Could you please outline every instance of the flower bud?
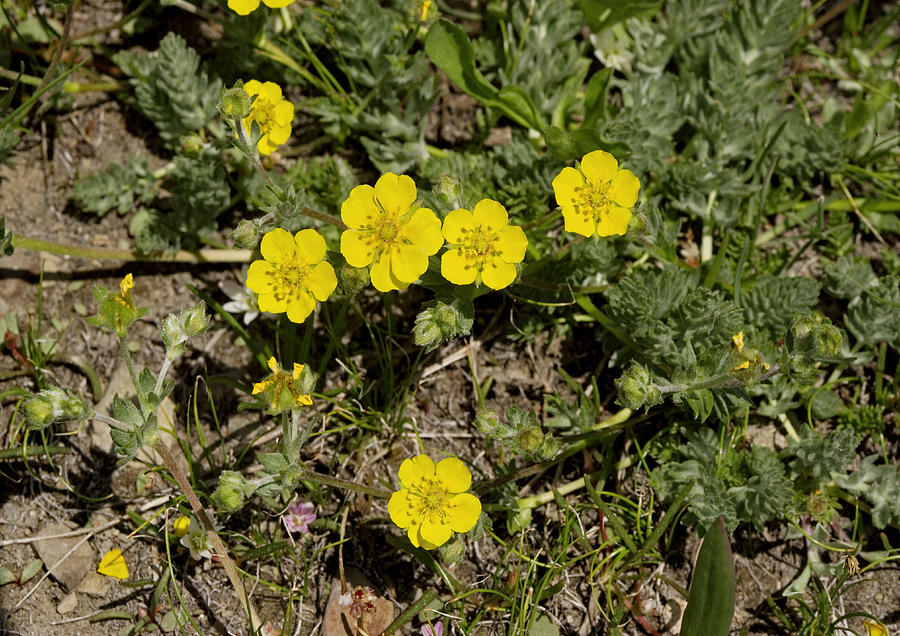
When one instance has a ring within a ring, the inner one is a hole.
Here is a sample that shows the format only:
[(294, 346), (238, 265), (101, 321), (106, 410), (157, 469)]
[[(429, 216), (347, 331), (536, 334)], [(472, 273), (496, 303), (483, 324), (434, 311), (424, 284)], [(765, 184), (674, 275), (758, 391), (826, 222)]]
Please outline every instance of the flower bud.
[(643, 407), (647, 409), (662, 402), (661, 394), (650, 373), (649, 369), (639, 363), (633, 361), (630, 365), (616, 382), (618, 393), (617, 403), (633, 410)]
[(239, 118), (244, 119), (250, 114), (251, 108), (251, 96), (244, 90), (242, 81), (238, 80), (232, 89), (223, 89), (218, 100), (217, 107), (221, 115), (226, 118)]
[(289, 464), (282, 474), (282, 486), (290, 490), (296, 489), (303, 473), (302, 468), (296, 464)]
[(819, 519), (825, 515), (829, 507), (829, 503), (826, 497), (821, 492), (817, 490), (809, 496), (807, 507), (808, 511), (814, 518)]
[(358, 293), (369, 284), (370, 278), (368, 268), (356, 268), (346, 264), (340, 269), (339, 276), (341, 291), (345, 294), (350, 295), (354, 295)]
[(843, 340), (843, 336), (840, 329), (834, 326), (830, 319), (818, 312), (808, 314), (800, 314), (796, 316), (790, 328), (787, 340), (789, 348), (816, 358), (832, 358), (838, 354)]
[(193, 307), (182, 311), (182, 317), (186, 334), (189, 339), (197, 336), (204, 332), (209, 324), (210, 318), (205, 309), (205, 304), (201, 302)]
[(456, 306), (438, 300), (434, 305), (420, 312), (417, 316), (413, 332), (414, 340), (417, 345), (425, 347), (430, 350), (451, 339), (468, 331), (463, 324), (464, 315)]
[(461, 197), (463, 192), (463, 186), (461, 181), (455, 177), (447, 175), (442, 175), (437, 187), (437, 194), (447, 203), (453, 206), (459, 206)]
[(246, 249), (250, 249), (255, 248), (259, 241), (259, 229), (256, 222), (244, 219), (240, 221), (231, 234), (231, 237), (236, 247)]
[(493, 409), (478, 411), (474, 423), (476, 428), (486, 436), (493, 437), (498, 433), (501, 427), (499, 416)]
[(191, 134), (181, 139), (181, 147), (182, 151), (186, 156), (195, 158), (200, 156), (203, 151), (205, 145), (203, 140), (198, 134)]
[(456, 537), (441, 546), (438, 549), (442, 562), (447, 565), (453, 565), (460, 562), (465, 555), (466, 546), (464, 542)]
[(520, 448), (523, 453), (534, 453), (542, 444), (544, 440), (544, 436), (539, 426), (526, 427), (519, 431), (516, 437), (516, 445)]
[(252, 495), (255, 491), (254, 485), (237, 472), (231, 471), (223, 471), (220, 475), (218, 485), (214, 494), (214, 498), (219, 509), (227, 513), (232, 513), (237, 511), (243, 506), (246, 499)]
[(24, 407), (29, 427), (34, 430), (40, 430), (55, 422), (72, 421), (80, 422), (88, 418), (92, 411), (90, 405), (80, 396), (70, 391), (55, 387), (51, 387), (27, 398)]

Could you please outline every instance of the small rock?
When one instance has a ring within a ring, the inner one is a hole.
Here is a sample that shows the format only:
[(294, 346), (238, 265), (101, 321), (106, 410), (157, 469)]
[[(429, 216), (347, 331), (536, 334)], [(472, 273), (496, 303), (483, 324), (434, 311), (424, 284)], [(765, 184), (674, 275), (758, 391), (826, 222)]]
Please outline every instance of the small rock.
[[(94, 569), (96, 556), (88, 541), (83, 541), (84, 535), (76, 536), (47, 539), (34, 542), (33, 546), (38, 555), (43, 561), (48, 571), (52, 570), (51, 576), (61, 584), (65, 591), (73, 590), (86, 575)], [(38, 536), (53, 536), (69, 532), (78, 528), (77, 524), (67, 521), (52, 523), (44, 527)], [(82, 543), (68, 557), (64, 556), (79, 543)]]
[(77, 591), (93, 597), (105, 597), (108, 588), (111, 582), (111, 579), (102, 575), (95, 571), (91, 571), (81, 582), (77, 587)]
[(65, 614), (72, 611), (76, 608), (78, 599), (75, 592), (72, 592), (63, 597), (57, 607), (57, 612), (60, 614)]

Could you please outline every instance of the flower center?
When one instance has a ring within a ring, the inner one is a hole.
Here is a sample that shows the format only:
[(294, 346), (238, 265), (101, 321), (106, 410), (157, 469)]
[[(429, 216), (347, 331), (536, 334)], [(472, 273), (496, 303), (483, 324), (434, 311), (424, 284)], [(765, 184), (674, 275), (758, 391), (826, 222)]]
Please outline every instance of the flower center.
[(257, 121), (262, 130), (270, 120), (274, 120), (274, 104), (259, 97), (254, 103), (251, 118)]
[(418, 506), (420, 514), (429, 516), (436, 515), (443, 521), (447, 514), (447, 497), (448, 491), (439, 480), (423, 478), (417, 486), (412, 490), (412, 494), (418, 499)]
[(498, 250), (496, 245), (498, 241), (497, 235), (489, 233), (481, 225), (471, 229), (465, 228), (461, 230), (462, 235), (461, 248), (465, 256), (469, 259), (475, 260), (483, 263), (491, 258)]
[(272, 285), (272, 292), (276, 300), (280, 302), (288, 298), (296, 298), (306, 291), (306, 287), (305, 280), (310, 268), (296, 263), (279, 263), (274, 266), (274, 272)]
[(608, 192), (610, 184), (609, 182), (598, 183), (586, 181), (583, 186), (575, 188), (576, 207), (580, 213), (588, 219), (599, 219), (600, 216), (608, 214), (610, 203)]
[(379, 243), (388, 246), (394, 243), (400, 232), (399, 226), (394, 222), (386, 218), (383, 218), (383, 222), (375, 229), (375, 234)]

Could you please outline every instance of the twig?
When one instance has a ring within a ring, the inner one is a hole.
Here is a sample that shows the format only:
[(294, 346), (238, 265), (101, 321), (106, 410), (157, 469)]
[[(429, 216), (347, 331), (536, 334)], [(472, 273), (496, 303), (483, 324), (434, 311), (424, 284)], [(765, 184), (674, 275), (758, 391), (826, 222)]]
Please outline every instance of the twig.
[(97, 527), (87, 528), (83, 528), (68, 532), (59, 534), (30, 537), (18, 539), (12, 539), (0, 541), (0, 547), (16, 544), (24, 544), (31, 543), (48, 539), (56, 539), (76, 536), (87, 533), (99, 533), (122, 522), (122, 519), (116, 519)]

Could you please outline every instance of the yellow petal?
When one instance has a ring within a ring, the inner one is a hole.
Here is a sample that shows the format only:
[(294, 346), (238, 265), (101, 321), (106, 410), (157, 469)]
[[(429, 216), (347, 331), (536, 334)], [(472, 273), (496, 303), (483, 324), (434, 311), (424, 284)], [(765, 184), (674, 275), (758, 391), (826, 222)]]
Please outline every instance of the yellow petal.
[(433, 549), (442, 545), (450, 538), (452, 532), (449, 524), (431, 520), (427, 515), (425, 519), (422, 523), (419, 532), (419, 536), (420, 542), (425, 549)]
[(277, 146), (286, 143), (290, 136), (291, 132), (291, 127), (288, 125), (281, 125), (277, 123), (271, 123), (267, 125), (267, 133), (265, 136), (267, 143)]
[(276, 82), (267, 81), (262, 84), (260, 96), (272, 104), (276, 104), (282, 100), (283, 94), (281, 88)]
[(326, 249), (326, 244), (324, 239), (315, 229), (306, 229), (298, 231), (294, 238), (298, 259), (303, 265), (317, 263), (325, 257)]
[(576, 191), (584, 186), (584, 176), (572, 167), (566, 167), (554, 178), (552, 185), (557, 203), (559, 206), (563, 207), (572, 205), (576, 197)]
[(101, 574), (123, 580), (127, 579), (129, 575), (127, 565), (120, 549), (112, 549), (103, 556), (97, 570)]
[(308, 274), (306, 278), (306, 283), (310, 291), (318, 301), (325, 301), (334, 291), (337, 285), (337, 278), (334, 269), (330, 263), (322, 261), (316, 264)]
[(622, 207), (630, 208), (636, 203), (641, 185), (638, 179), (631, 171), (625, 170), (621, 170), (616, 173), (611, 182), (608, 195), (611, 200)]
[(631, 210), (613, 205), (608, 206), (608, 213), (602, 217), (597, 226), (597, 234), (602, 237), (616, 235), (624, 235), (627, 230), (632, 215)]
[(279, 372), (279, 367), (276, 359), (273, 355), (267, 360), (267, 365), (270, 370), (273, 374)]
[(479, 269), (476, 262), (465, 257), (463, 251), (459, 249), (449, 249), (441, 256), (441, 273), (444, 278), (455, 285), (467, 285), (474, 282)]
[(350, 229), (344, 231), (341, 236), (340, 249), (341, 253), (352, 267), (362, 268), (367, 266), (372, 263), (375, 247), (374, 242), (369, 239), (366, 232)]
[(269, 155), (277, 149), (278, 144), (272, 142), (267, 134), (265, 135), (259, 140), (257, 148), (259, 152), (264, 155)]
[(275, 314), (282, 313), (286, 310), (288, 299), (283, 296), (279, 298), (271, 293), (259, 293), (257, 300), (257, 303), (261, 312), (271, 313)]
[(341, 206), (341, 217), (343, 221), (349, 228), (358, 229), (372, 226), (378, 214), (378, 210), (375, 201), (375, 189), (368, 185), (360, 185), (353, 188)]
[(494, 259), (484, 264), (481, 273), (483, 283), (490, 288), (496, 290), (502, 289), (510, 285), (515, 279), (518, 272), (514, 264), (505, 263), (498, 259)]
[(405, 214), (417, 197), (417, 191), (414, 181), (407, 175), (398, 175), (389, 172), (381, 176), (377, 181), (374, 187), (377, 198), (384, 210), (393, 215)]
[(406, 488), (393, 493), (388, 504), (388, 510), (391, 521), (401, 529), (405, 529), (411, 526), (413, 522), (413, 515), (410, 507), (409, 492)]
[(260, 249), (262, 255), (265, 260), (274, 263), (279, 263), (292, 260), (295, 252), (295, 246), (294, 237), (288, 232), (281, 228), (275, 228), (264, 235), (261, 242)]
[(258, 294), (270, 291), (274, 274), (274, 269), (270, 263), (262, 260), (258, 260), (251, 263), (247, 273), (246, 286), (251, 290)]
[(519, 226), (507, 226), (501, 230), (498, 237), (497, 246), (503, 260), (508, 263), (520, 263), (524, 258), (528, 242), (524, 230)]
[(228, 0), (227, 6), (236, 13), (240, 15), (247, 15), (256, 9), (259, 5), (259, 0)]
[(463, 230), (470, 230), (474, 224), (474, 218), (471, 211), (464, 209), (457, 209), (448, 213), (443, 222), (442, 233), (445, 239), (450, 243), (459, 244), (464, 241), (464, 234)]
[(286, 310), (288, 319), (297, 324), (303, 323), (310, 314), (315, 309), (316, 301), (308, 294), (304, 293), (296, 297), (288, 298), (286, 305)]
[(281, 8), (290, 5), (295, 0), (263, 0), (263, 3), (267, 6), (271, 8)]
[(471, 473), (462, 461), (455, 457), (448, 457), (439, 461), (434, 470), (436, 476), (442, 483), (447, 490), (453, 493), (460, 493), (468, 490), (471, 485), (472, 480)]
[(410, 219), (402, 228), (402, 234), (407, 240), (423, 249), (427, 255), (434, 255), (443, 244), (444, 238), (441, 232), (441, 223), (433, 211), (427, 208), (420, 208), (415, 211)]
[(473, 215), (477, 223), (487, 230), (488, 235), (499, 231), (508, 224), (508, 214), (504, 206), (495, 200), (489, 199), (483, 199), (476, 204), (473, 211)]
[(274, 110), (275, 120), (280, 125), (289, 127), (293, 120), (294, 116), (294, 105), (291, 101), (283, 100), (275, 105)]
[[(257, 95), (262, 91), (263, 85), (259, 80), (252, 79), (244, 84), (244, 89), (250, 96)], [(254, 4), (253, 8), (249, 10), (252, 11), (259, 6), (258, 0), (232, 0), (232, 1), (244, 4)], [(231, 9), (231, 2), (229, 2), (229, 6)]]
[(610, 154), (601, 150), (596, 150), (584, 156), (581, 161), (580, 168), (586, 179), (590, 182), (596, 184), (602, 184), (609, 183), (616, 174), (618, 168), (618, 164), (615, 158)]
[(405, 283), (411, 283), (417, 279), (427, 270), (428, 264), (428, 257), (425, 252), (421, 247), (414, 245), (401, 245), (390, 256), (390, 262), (391, 272), (395, 278)]
[(467, 532), (472, 529), (480, 516), (482, 508), (480, 500), (472, 494), (467, 493), (464, 493), (453, 496), (449, 503), (450, 512), (449, 517), (449, 522), (451, 529), (455, 532)]
[(867, 632), (867, 636), (888, 636), (888, 631), (882, 624), (868, 620), (865, 620), (863, 624), (866, 628)]
[(398, 473), (400, 480), (404, 487), (409, 488), (417, 485), (423, 479), (430, 479), (434, 478), (435, 472), (435, 467), (433, 462), (427, 455), (420, 455), (404, 460), (401, 464)]
[(564, 226), (566, 231), (589, 237), (595, 235), (596, 225), (592, 217), (586, 216), (576, 211), (575, 207), (563, 207), (562, 212), (565, 222)]
[(182, 515), (176, 519), (173, 523), (174, 534), (179, 538), (183, 537), (188, 532), (190, 521), (189, 517)]
[(408, 537), (413, 546), (417, 548), (421, 547), (419, 535), (419, 531), (421, 526), (420, 522), (418, 520), (414, 519), (407, 532)]
[(387, 292), (399, 289), (401, 285), (398, 282), (391, 274), (391, 262), (389, 257), (382, 255), (372, 266), (370, 272), (370, 279), (373, 285), (378, 291)]
[(120, 296), (125, 297), (128, 292), (134, 288), (133, 275), (129, 272), (123, 279), (120, 283)]

